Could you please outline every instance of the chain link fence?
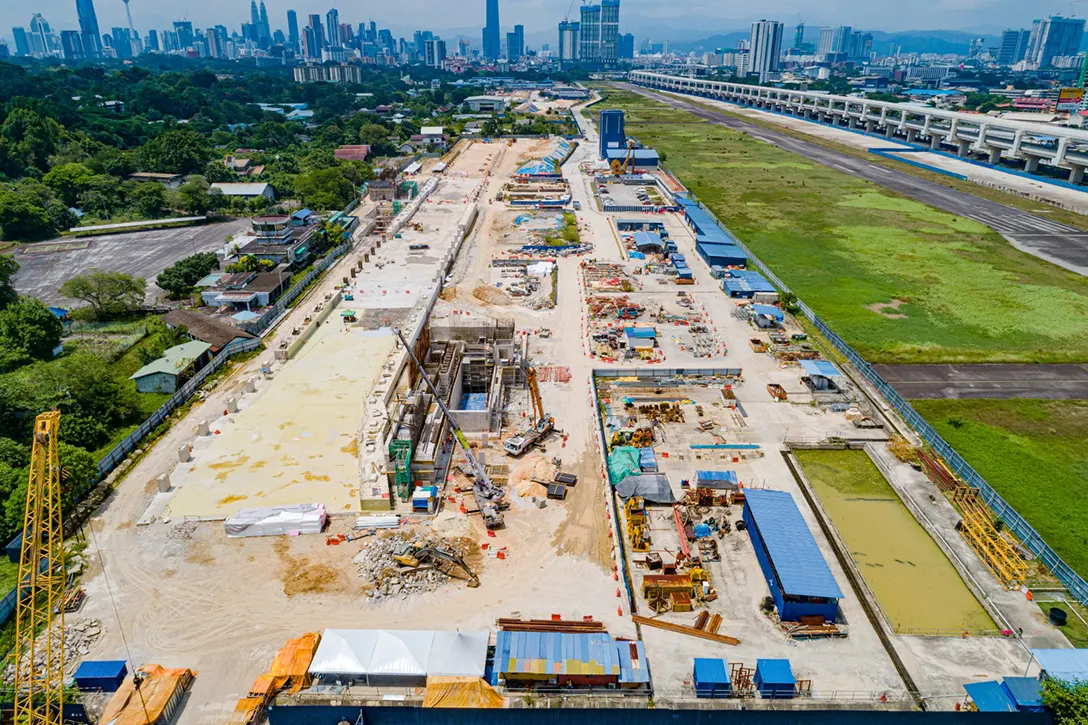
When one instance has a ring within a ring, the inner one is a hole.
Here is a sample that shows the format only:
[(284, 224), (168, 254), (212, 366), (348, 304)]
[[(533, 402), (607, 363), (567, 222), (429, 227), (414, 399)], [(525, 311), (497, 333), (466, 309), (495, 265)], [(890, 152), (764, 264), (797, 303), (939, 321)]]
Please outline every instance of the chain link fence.
[[(851, 347), (805, 304), (798, 299), (798, 306), (801, 312), (880, 394), (896, 411), (966, 484), (979, 490), (983, 499), (995, 514), (1022, 543), (1022, 547), (1036, 556), (1081, 604), (1088, 605), (1088, 582), (1070, 568), (1013, 507), (1009, 504), (940, 436), (938, 432)], [(779, 278), (692, 193), (691, 198), (748, 257), (751, 265), (756, 267), (770, 281), (784, 293), (792, 293), (789, 287)]]

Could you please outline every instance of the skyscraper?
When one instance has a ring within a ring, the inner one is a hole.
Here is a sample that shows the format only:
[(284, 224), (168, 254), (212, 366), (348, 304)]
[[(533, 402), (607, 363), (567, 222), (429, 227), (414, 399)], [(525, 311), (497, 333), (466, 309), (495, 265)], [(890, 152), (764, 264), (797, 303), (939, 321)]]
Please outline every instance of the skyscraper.
[(509, 61), (514, 62), (518, 61), (524, 54), (524, 25), (515, 25), (513, 32), (507, 33), (507, 52), (506, 56)]
[(288, 41), (296, 50), (298, 49), (300, 40), (297, 14), (295, 10), (288, 10), (287, 13), (288, 35)]
[(580, 57), (582, 61), (589, 63), (600, 63), (602, 58), (601, 41), (601, 23), (602, 11), (600, 5), (583, 5), (581, 9), (580, 22)]
[(62, 55), (65, 60), (78, 60), (85, 57), (82, 41), (82, 35), (81, 31), (67, 30), (61, 31), (61, 39)]
[(634, 59), (635, 39), (633, 33), (619, 34), (617, 49), (617, 57), (620, 59)]
[(267, 11), (264, 0), (261, 0), (259, 7), (259, 36), (263, 45), (267, 46), (271, 40), (271, 30)]
[(495, 59), (499, 57), (501, 53), (500, 24), (499, 17), (499, 7), (498, 0), (486, 0), (486, 22), (483, 32), (483, 49), (484, 57), (488, 59)]
[(834, 45), (835, 29), (828, 27), (821, 28), (817, 47), (817, 55), (821, 56), (825, 56), (834, 51)]
[(178, 47), (180, 50), (184, 50), (192, 45), (194, 40), (194, 34), (192, 22), (188, 21), (175, 21), (173, 24), (174, 30), (177, 35)]
[(132, 57), (132, 48), (129, 29), (121, 27), (112, 27), (111, 32), (112, 44), (117, 58), (122, 60), (127, 59)]
[(1077, 55), (1083, 34), (1085, 23), (1083, 19), (1064, 18), (1059, 16), (1053, 16), (1043, 20), (1036, 20), (1030, 40), (1033, 41), (1029, 59), (1039, 68), (1051, 68), (1054, 58)]
[(321, 52), (325, 46), (324, 32), (320, 15), (316, 14), (310, 14), (309, 21), (308, 32), (312, 34), (310, 49), (312, 54), (308, 57), (321, 58)]
[(601, 62), (610, 64), (616, 62), (618, 55), (618, 47), (620, 0), (602, 0), (601, 5)]
[(560, 22), (558, 27), (559, 39), (559, 52), (558, 57), (561, 62), (577, 61), (580, 57), (580, 22), (565, 20)]
[(801, 49), (804, 41), (804, 31), (805, 27), (803, 22), (799, 22), (795, 29), (793, 48)]
[(783, 29), (782, 23), (775, 21), (761, 20), (752, 24), (749, 75), (758, 75), (761, 83), (769, 79), (770, 75), (779, 71)]
[(52, 31), (48, 22), (41, 13), (34, 13), (30, 22), (30, 40), (32, 52), (42, 55), (50, 55), (59, 49), (59, 43)]
[(850, 40), (853, 30), (851, 26), (840, 26), (834, 30), (832, 47), (831, 51), (837, 53), (848, 53)]
[(93, 0), (77, 0), (76, 4), (83, 49), (86, 56), (91, 57), (97, 57), (101, 55), (101, 37)]
[(13, 27), (12, 31), (15, 45), (15, 55), (18, 57), (24, 57), (29, 56), (31, 52), (27, 33), (25, 27)]
[(446, 58), (446, 46), (445, 41), (440, 38), (435, 37), (424, 41), (424, 61), (427, 66), (439, 68)]
[(154, 29), (149, 29), (146, 41), (146, 49), (149, 51), (158, 51), (161, 49), (159, 40), (158, 31)]
[(1027, 54), (1030, 31), (1026, 29), (1019, 29), (1015, 30), (1007, 30), (1003, 32), (996, 59), (999, 65), (1010, 66), (1023, 60)]
[(340, 36), (339, 25), (339, 14), (337, 8), (331, 8), (326, 15), (326, 26), (325, 39), (328, 45), (338, 47), (341, 45), (339, 41)]

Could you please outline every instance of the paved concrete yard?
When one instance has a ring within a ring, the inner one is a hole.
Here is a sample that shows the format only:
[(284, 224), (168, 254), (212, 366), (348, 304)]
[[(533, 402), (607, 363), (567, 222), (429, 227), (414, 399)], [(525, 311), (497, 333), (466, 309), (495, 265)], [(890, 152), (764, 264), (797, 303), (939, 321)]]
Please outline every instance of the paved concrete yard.
[(146, 279), (148, 284), (147, 300), (152, 300), (163, 292), (154, 283), (154, 276), (180, 259), (195, 253), (223, 248), (227, 235), (236, 235), (250, 226), (249, 218), (214, 224), (107, 235), (72, 241), (89, 242), (87, 248), (56, 252), (27, 254), (25, 250), (32, 249), (37, 245), (25, 245), (16, 250), (15, 257), (21, 267), (14, 284), (19, 294), (37, 297), (50, 305), (69, 305), (78, 303), (60, 296), (57, 291), (67, 280), (92, 268), (121, 272)]
[(178, 489), (166, 512), (169, 517), (223, 518), (232, 515), (240, 508), (308, 503), (323, 503), (330, 513), (359, 510), (358, 428), (365, 411), (365, 399), (371, 392), (385, 360), (394, 347), (394, 338), (388, 330), (366, 331), (347, 327), (335, 312), (298, 354), (270, 379), (258, 382), (264, 391), (238, 413), (213, 423), (213, 429), (222, 433), (196, 440), (192, 462), (178, 465), (171, 478)]

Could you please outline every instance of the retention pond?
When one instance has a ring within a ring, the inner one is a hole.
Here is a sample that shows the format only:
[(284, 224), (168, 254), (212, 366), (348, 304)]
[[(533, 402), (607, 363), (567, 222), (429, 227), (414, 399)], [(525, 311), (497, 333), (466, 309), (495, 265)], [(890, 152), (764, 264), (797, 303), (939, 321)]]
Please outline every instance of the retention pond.
[(994, 622), (962, 580), (959, 574), (936, 543), (911, 514), (864, 451), (844, 450), (799, 450), (796, 455), (822, 504), (894, 630), (907, 634), (956, 634), (996, 629)]

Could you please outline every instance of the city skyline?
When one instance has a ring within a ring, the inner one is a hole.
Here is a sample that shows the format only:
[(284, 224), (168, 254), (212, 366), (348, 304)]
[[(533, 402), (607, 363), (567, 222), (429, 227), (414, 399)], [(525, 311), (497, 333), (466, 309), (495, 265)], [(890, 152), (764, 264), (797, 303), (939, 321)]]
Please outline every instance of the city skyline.
[[(809, 13), (795, 5), (776, 7), (775, 3), (761, 5), (758, 15), (733, 15), (728, 8), (700, 0), (686, 6), (683, 12), (644, 0), (625, 0), (620, 32), (650, 33), (664, 40), (682, 40), (740, 31), (762, 18), (775, 18), (792, 27), (799, 12), (808, 26), (848, 24), (860, 28), (892, 32), (915, 30), (959, 30), (997, 36), (1006, 28), (1029, 27), (1034, 19), (1053, 14), (1068, 14), (1068, 8), (1027, 7), (1013, 0), (986, 2), (985, 24), (980, 26), (977, 6), (967, 13), (958, 2), (947, 0), (927, 10), (928, 23), (890, 13), (886, 16), (860, 0), (837, 4), (834, 13), (814, 3)], [(419, 26), (419, 17), (426, 17), (428, 28), (450, 36), (465, 35), (480, 43), (480, 30), (485, 24), (485, 0), (477, 0), (453, 13), (424, 0), (406, 0), (393, 6), (386, 6), (376, 15), (341, 6), (345, 18), (355, 22), (374, 20), (402, 35)], [(214, 0), (188, 0), (180, 5), (132, 0), (135, 27), (143, 33), (152, 28), (167, 28), (176, 20), (190, 20), (197, 28), (222, 24), (230, 28), (249, 21), (249, 2), (236, 0), (228, 6)], [(514, 0), (500, 1), (500, 39), (516, 25), (525, 26), (525, 37), (534, 38), (553, 33), (556, 21), (563, 19), (564, 9)], [(10, 40), (12, 26), (27, 26), (30, 12), (40, 12), (54, 28), (78, 29), (77, 0), (37, 0), (32, 11), (24, 7), (0, 7), (0, 33)], [(287, 30), (287, 10), (295, 10), (299, 15), (324, 14), (336, 3), (289, 0), (266, 0), (271, 29)], [(95, 7), (100, 28), (128, 27), (123, 0), (96, 0)], [(578, 8), (573, 9), (571, 20), (577, 20)]]

